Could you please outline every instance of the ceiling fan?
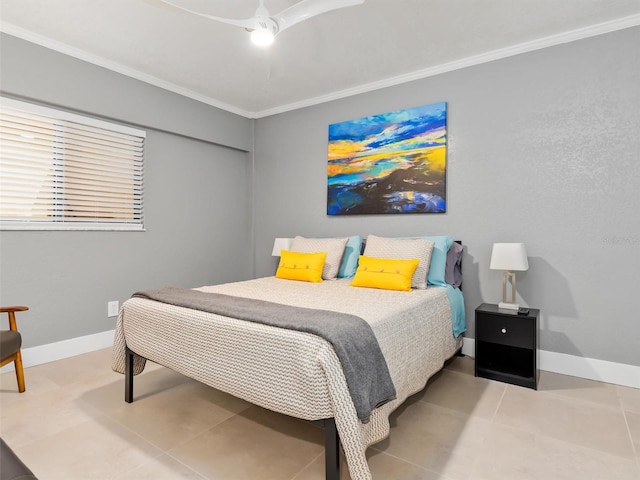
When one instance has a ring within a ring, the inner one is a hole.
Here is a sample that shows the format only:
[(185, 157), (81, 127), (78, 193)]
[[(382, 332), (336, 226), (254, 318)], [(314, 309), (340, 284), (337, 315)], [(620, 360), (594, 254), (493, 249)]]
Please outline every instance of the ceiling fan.
[(366, 0), (303, 0), (289, 7), (272, 17), (264, 6), (264, 0), (259, 0), (259, 5), (253, 17), (246, 19), (234, 19), (214, 16), (192, 10), (177, 4), (170, 0), (160, 0), (172, 6), (196, 15), (220, 22), (242, 27), (251, 32), (251, 38), (254, 43), (261, 46), (267, 46), (271, 44), (277, 34), (302, 21), (329, 11), (361, 4)]

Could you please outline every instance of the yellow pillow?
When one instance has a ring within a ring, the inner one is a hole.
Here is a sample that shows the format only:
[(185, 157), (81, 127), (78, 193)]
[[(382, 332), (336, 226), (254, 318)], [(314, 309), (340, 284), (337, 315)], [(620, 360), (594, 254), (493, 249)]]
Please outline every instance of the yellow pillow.
[(276, 274), (277, 278), (296, 280), (311, 282), (322, 282), (322, 274), (327, 253), (326, 252), (312, 253), (304, 253), (281, 250), (280, 262)]
[(419, 259), (389, 259), (360, 256), (359, 263), (355, 276), (351, 284), (353, 286), (405, 291), (411, 291), (411, 285), (412, 277), (419, 264)]

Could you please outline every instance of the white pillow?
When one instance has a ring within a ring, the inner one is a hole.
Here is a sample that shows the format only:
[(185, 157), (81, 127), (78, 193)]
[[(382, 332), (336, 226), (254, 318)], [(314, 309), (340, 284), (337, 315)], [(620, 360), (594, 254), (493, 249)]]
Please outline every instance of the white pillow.
[(289, 250), (294, 252), (311, 253), (326, 252), (327, 254), (322, 274), (322, 278), (326, 280), (336, 280), (342, 258), (348, 238), (308, 238), (296, 236), (293, 240)]
[(412, 277), (411, 287), (419, 289), (427, 289), (427, 274), (429, 269), (431, 257), (435, 244), (434, 242), (423, 238), (407, 239), (378, 237), (374, 235), (368, 235), (365, 248), (364, 255), (369, 257), (395, 259), (418, 259), (420, 262)]

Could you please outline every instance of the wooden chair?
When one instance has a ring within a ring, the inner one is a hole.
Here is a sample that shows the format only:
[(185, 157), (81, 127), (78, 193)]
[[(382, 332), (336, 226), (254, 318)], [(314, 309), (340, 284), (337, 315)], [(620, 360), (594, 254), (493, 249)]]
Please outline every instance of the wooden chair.
[(15, 312), (29, 310), (29, 308), (24, 306), (13, 306), (9, 307), (0, 307), (0, 313), (8, 313), (9, 323), (10, 330), (0, 330), (0, 368), (8, 363), (14, 362), (15, 366), (15, 370), (18, 386), (19, 393), (25, 392), (25, 384), (23, 366), (20, 348), (22, 344), (22, 339), (17, 327), (15, 316)]

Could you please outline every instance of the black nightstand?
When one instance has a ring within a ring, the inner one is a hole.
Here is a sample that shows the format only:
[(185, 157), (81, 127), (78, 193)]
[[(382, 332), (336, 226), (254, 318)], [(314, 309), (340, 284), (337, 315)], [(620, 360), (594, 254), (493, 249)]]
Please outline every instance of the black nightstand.
[(537, 361), (539, 309), (529, 309), (529, 314), (519, 314), (515, 311), (499, 309), (497, 305), (485, 303), (476, 308), (475, 313), (475, 375), (481, 377), (505, 382), (530, 388), (537, 389), (538, 377), (538, 366)]

